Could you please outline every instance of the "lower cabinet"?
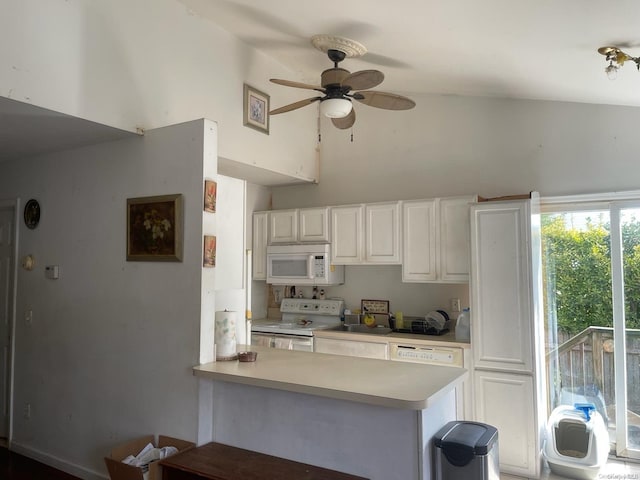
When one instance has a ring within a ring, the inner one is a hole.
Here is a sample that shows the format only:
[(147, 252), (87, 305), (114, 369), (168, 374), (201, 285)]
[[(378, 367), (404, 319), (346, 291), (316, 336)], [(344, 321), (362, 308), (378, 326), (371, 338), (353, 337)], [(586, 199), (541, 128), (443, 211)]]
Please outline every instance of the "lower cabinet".
[(356, 341), (328, 338), (320, 338), (316, 337), (314, 340), (314, 351), (317, 353), (323, 353), (350, 356), (378, 359), (389, 359), (389, 352), (388, 343), (371, 342), (358, 340)]
[(535, 420), (535, 397), (532, 375), (491, 371), (475, 370), (473, 376), (476, 413), (476, 420), (493, 426), (498, 429), (499, 454), (500, 468), (502, 472), (527, 477), (532, 471), (536, 471), (536, 464), (539, 460), (537, 453), (538, 449)]

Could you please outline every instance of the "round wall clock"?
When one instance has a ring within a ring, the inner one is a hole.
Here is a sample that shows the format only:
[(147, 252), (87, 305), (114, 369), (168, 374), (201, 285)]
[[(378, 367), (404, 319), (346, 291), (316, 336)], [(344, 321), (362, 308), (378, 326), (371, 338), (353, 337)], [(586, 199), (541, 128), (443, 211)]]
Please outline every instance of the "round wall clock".
[(27, 228), (31, 229), (35, 229), (39, 223), (40, 217), (40, 206), (37, 200), (31, 199), (25, 204), (24, 215), (24, 221)]

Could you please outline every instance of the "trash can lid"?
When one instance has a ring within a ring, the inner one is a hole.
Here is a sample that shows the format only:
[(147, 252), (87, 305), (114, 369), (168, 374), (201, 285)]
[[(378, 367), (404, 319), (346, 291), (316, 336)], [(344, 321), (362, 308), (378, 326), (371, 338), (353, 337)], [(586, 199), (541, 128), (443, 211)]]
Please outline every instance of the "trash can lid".
[(448, 423), (438, 431), (434, 437), (435, 446), (443, 449), (445, 453), (449, 450), (465, 451), (469, 455), (486, 455), (491, 449), (498, 438), (498, 432), (496, 428), (490, 425), (477, 422), (461, 421), (453, 421)]

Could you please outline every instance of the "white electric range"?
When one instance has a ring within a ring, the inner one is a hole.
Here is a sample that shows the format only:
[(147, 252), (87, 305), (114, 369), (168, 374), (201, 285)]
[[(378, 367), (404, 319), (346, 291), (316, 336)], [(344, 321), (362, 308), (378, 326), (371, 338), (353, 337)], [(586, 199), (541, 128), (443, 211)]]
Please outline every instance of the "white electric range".
[(283, 349), (313, 351), (313, 330), (333, 328), (340, 326), (342, 313), (344, 309), (344, 300), (324, 300), (314, 299), (284, 298), (281, 303), (280, 310), (282, 314), (282, 320), (277, 322), (253, 322), (251, 329), (251, 344)]

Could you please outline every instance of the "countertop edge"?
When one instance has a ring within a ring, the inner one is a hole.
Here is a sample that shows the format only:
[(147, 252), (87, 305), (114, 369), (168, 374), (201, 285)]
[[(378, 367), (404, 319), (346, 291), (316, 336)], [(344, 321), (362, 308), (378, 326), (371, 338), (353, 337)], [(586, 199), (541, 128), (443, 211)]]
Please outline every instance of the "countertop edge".
[[(445, 380), (438, 387), (419, 395), (408, 395), (409, 398), (398, 398), (403, 395), (386, 394), (376, 394), (359, 391), (355, 388), (347, 389), (336, 388), (321, 382), (314, 384), (307, 380), (303, 383), (274, 378), (269, 378), (252, 368), (251, 363), (243, 365), (237, 362), (214, 362), (193, 367), (193, 374), (198, 377), (216, 381), (220, 381), (305, 394), (372, 405), (405, 410), (423, 410), (429, 407), (442, 396), (463, 382), (470, 375), (466, 369), (453, 367), (434, 367), (422, 366), (427, 368), (446, 369)], [(316, 359), (317, 368), (322, 368), (322, 358), (337, 357), (342, 361), (354, 361), (359, 366), (367, 365), (370, 361), (372, 366), (382, 361), (359, 358), (345, 357), (307, 352), (280, 351), (252, 346), (251, 348), (259, 352), (258, 361), (269, 364), (269, 353), (276, 353), (276, 355), (291, 354), (293, 360), (300, 354), (318, 356), (312, 358)], [(291, 365), (291, 371), (295, 373), (300, 368), (294, 360)], [(392, 362), (398, 365), (414, 365), (398, 362)], [(275, 368), (283, 369), (281, 361)], [(224, 371), (232, 368), (236, 371)]]

